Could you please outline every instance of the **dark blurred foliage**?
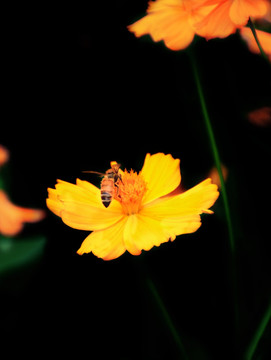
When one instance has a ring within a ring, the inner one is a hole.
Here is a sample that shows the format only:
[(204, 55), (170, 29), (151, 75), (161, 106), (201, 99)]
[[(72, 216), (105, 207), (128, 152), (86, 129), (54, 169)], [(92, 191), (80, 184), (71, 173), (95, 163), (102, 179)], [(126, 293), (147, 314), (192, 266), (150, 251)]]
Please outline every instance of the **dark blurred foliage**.
[[(88, 233), (69, 228), (49, 212), (46, 220), (23, 230), (27, 234), (38, 230), (48, 236), (43, 258), (34, 266), (7, 274), (1, 284), (1, 329), (6, 338), (1, 350), (39, 357), (44, 354), (62, 356), (75, 353), (77, 357), (131, 359), (178, 359), (178, 350), (144, 281), (146, 274), (150, 274), (178, 330), (191, 359), (232, 359), (245, 349), (267, 306), (270, 294), (270, 205), (270, 129), (258, 127), (248, 122), (246, 113), (259, 107), (271, 105), (271, 69), (259, 55), (251, 54), (237, 34), (221, 40), (194, 39), (193, 50), (197, 60), (208, 107), (222, 161), (229, 170), (227, 187), (237, 246), (237, 278), (240, 315), (238, 330), (234, 333), (233, 300), (229, 269), (230, 258), (227, 231), (221, 198), (214, 207), (215, 215), (203, 217), (203, 225), (195, 234), (183, 236), (137, 257), (126, 254), (114, 261), (106, 262), (91, 255), (79, 256), (75, 253)], [(113, 159), (129, 169), (140, 170), (146, 153), (164, 152), (180, 158), (184, 186), (188, 188), (205, 178), (214, 163), (203, 120), (187, 52), (171, 52), (162, 43), (156, 44), (147, 37), (136, 39), (125, 27), (144, 14), (148, 1), (128, 0), (114, 0), (83, 3), (73, 2), (60, 5), (44, 3), (20, 4), (10, 3), (5, 9), (2, 36), (2, 111), (0, 142), (10, 150), (11, 197), (19, 205), (44, 208), (48, 187), (53, 187), (57, 178), (74, 182), (77, 176), (100, 184), (96, 176), (81, 174), (82, 170), (105, 171)], [(262, 339), (263, 353), (259, 352), (263, 359), (268, 340)]]

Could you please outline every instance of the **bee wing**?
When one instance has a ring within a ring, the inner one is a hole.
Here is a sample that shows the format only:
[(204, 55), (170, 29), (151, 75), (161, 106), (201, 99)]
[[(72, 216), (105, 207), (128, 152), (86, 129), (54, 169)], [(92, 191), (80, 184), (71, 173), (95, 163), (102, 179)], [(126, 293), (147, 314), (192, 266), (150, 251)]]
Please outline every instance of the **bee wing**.
[(104, 176), (107, 174), (95, 171), (81, 171), (84, 173), (91, 173), (96, 174), (100, 176)]

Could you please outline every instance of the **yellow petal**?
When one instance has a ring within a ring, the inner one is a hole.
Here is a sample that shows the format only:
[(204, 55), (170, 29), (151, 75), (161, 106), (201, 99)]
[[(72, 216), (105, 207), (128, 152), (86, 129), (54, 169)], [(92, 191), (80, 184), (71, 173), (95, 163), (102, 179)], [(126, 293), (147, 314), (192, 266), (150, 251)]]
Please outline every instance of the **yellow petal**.
[(78, 179), (76, 179), (76, 184), (78, 187), (87, 191), (87, 196), (89, 201), (92, 201), (99, 206), (99, 205), (103, 206), (101, 202), (100, 191), (100, 189), (95, 186), (87, 181)]
[(117, 222), (124, 217), (120, 206), (116, 206), (115, 210), (105, 208), (100, 208), (92, 206), (87, 203), (81, 203), (73, 201), (63, 201), (63, 209), (61, 212), (61, 217), (64, 223), (69, 226), (76, 229), (85, 230), (99, 230), (104, 229), (112, 225)]
[(59, 200), (57, 196), (57, 192), (56, 189), (54, 189), (48, 188), (48, 197), (46, 200), (47, 207), (52, 211), (55, 215), (60, 216), (60, 215), (62, 208), (62, 204)]
[(169, 236), (171, 241), (175, 240), (176, 236), (179, 235), (191, 233), (195, 232), (201, 225), (201, 219), (199, 215), (188, 215), (186, 216), (184, 215), (180, 217), (178, 216), (167, 217), (161, 221), (161, 225), (164, 230), (168, 235)]
[(170, 154), (166, 155), (162, 153), (158, 153), (154, 155), (147, 154), (144, 163), (141, 174), (147, 184), (147, 190), (145, 195), (142, 201), (142, 204), (147, 204), (153, 200), (158, 198), (169, 193), (178, 187), (181, 181), (180, 168), (180, 159), (174, 159)]
[(158, 246), (163, 243), (169, 240), (169, 238), (161, 226), (159, 222), (151, 218), (146, 217), (139, 214), (129, 216), (125, 226), (124, 233), (124, 243), (126, 248), (131, 254), (135, 255), (139, 255), (141, 252), (141, 250), (150, 250), (154, 246)]
[(96, 231), (92, 232), (83, 242), (77, 253), (81, 255), (85, 253), (91, 252), (98, 257), (107, 260), (111, 260), (116, 258), (122, 255), (126, 250), (123, 241), (123, 233), (125, 225), (127, 218), (125, 218), (120, 221), (112, 226), (104, 230)]
[(77, 184), (73, 184), (62, 180), (57, 180), (57, 183), (55, 187), (57, 191), (59, 200), (63, 201), (66, 200), (72, 200), (76, 199), (77, 201), (86, 202), (94, 206), (99, 207), (103, 207), (100, 197), (100, 189), (91, 184), (86, 181), (82, 181), (77, 178)]
[(123, 233), (124, 239), (124, 243), (127, 250), (133, 255), (140, 255), (141, 253), (141, 251), (139, 245), (137, 246), (134, 240), (134, 235), (137, 229), (137, 222), (138, 224), (137, 216), (135, 215), (130, 215), (127, 220), (126, 225), (124, 229), (124, 235)]
[(113, 200), (109, 207), (105, 208), (102, 203), (100, 197), (100, 190), (88, 182), (77, 180), (78, 185), (72, 184), (59, 180), (56, 189), (48, 189), (49, 195), (49, 199), (47, 199), (47, 205), (49, 209), (57, 215), (61, 217), (64, 223), (73, 228), (83, 230), (100, 230), (108, 227), (119, 221), (124, 215), (120, 204), (115, 200)]
[(214, 203), (219, 195), (216, 185), (211, 183), (211, 179), (206, 179), (206, 180), (187, 191), (176, 196), (170, 197), (165, 197), (146, 205), (141, 209), (140, 214), (155, 219), (160, 222), (164, 230), (169, 232), (170, 237), (174, 239), (176, 235), (193, 232), (196, 231), (201, 224), (199, 214), (204, 213), (213, 213), (209, 209)]

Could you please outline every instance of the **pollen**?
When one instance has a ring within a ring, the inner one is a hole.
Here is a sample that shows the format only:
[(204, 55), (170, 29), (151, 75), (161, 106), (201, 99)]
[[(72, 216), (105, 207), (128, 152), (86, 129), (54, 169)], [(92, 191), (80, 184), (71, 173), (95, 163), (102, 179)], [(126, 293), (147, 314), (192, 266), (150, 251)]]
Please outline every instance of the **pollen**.
[(123, 211), (126, 215), (136, 214), (140, 211), (142, 199), (147, 189), (146, 183), (141, 175), (136, 173), (132, 169), (129, 173), (126, 169), (122, 174), (121, 177), (116, 184), (115, 199), (121, 203)]

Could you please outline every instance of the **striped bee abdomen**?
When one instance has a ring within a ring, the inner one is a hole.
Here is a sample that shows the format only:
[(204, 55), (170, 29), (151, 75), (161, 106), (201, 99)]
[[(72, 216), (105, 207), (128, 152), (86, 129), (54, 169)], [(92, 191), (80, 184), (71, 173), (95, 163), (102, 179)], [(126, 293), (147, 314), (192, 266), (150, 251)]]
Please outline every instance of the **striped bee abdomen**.
[(114, 180), (105, 176), (102, 181), (101, 184), (101, 200), (104, 206), (107, 207), (110, 205), (114, 192)]
[(112, 195), (106, 192), (102, 193), (101, 191), (101, 199), (104, 206), (107, 207), (109, 206), (112, 200)]

